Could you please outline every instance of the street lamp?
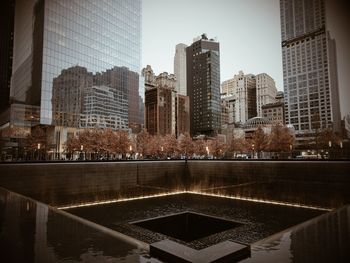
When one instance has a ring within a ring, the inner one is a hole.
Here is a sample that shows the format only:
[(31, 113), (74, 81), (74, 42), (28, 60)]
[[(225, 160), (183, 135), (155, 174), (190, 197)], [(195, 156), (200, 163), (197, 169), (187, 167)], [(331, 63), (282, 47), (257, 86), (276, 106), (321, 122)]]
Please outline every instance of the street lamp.
[(343, 152), (342, 147), (343, 149), (343, 144), (341, 140), (339, 144), (340, 146), (340, 158), (343, 158)]
[(82, 144), (80, 147), (81, 152), (80, 155), (80, 159), (83, 160), (84, 159), (83, 152), (84, 147)]
[(254, 150), (254, 146), (256, 145), (252, 144), (253, 157), (252, 155), (253, 159), (255, 159), (255, 157), (254, 154), (255, 156)]
[(206, 146), (206, 150), (208, 157), (209, 155), (209, 148), (210, 147)]
[(159, 156), (157, 157), (162, 159), (164, 158), (163, 155), (164, 148), (165, 147), (161, 146), (160, 147), (161, 152), (160, 157)]
[(37, 144), (38, 156), (38, 160), (40, 160), (40, 152), (41, 144), (39, 143)]
[(133, 151), (132, 145), (129, 146), (129, 150), (130, 154), (129, 152), (129, 158), (132, 159), (132, 149)]

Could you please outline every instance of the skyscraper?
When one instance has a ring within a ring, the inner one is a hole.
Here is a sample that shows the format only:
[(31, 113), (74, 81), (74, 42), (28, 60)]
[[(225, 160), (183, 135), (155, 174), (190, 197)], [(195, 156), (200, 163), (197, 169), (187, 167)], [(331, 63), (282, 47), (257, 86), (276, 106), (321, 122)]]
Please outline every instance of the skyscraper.
[[(25, 105), (25, 110), (37, 109), (40, 115), (36, 123), (53, 125), (53, 111), (52, 102), (54, 80), (65, 70), (77, 66), (82, 67), (93, 74), (110, 70), (116, 67), (125, 68), (137, 74), (140, 72), (141, 44), (141, 0), (112, 1), (84, 0), (73, 1), (67, 0), (17, 0), (15, 7), (14, 47), (12, 83), (11, 88), (11, 98), (14, 103), (11, 107), (16, 109), (16, 105)], [(130, 115), (128, 120), (139, 121), (139, 95), (135, 91), (139, 91), (139, 81), (135, 81), (131, 92), (124, 87), (125, 99), (134, 106)], [(112, 83), (107, 83), (106, 86), (113, 87)], [(121, 77), (119, 82), (124, 85)]]
[(191, 46), (186, 48), (187, 94), (190, 99), (190, 127), (191, 135), (204, 134), (210, 136), (216, 135), (220, 131), (221, 125), (221, 112), (220, 89), (220, 56), (219, 43), (213, 39), (208, 39), (204, 33), (202, 36), (194, 40)]
[(190, 131), (190, 125), (189, 106), (189, 97), (180, 94), (176, 94), (175, 103), (175, 119), (176, 129), (175, 133), (176, 137), (180, 136), (182, 134), (189, 133)]
[(277, 93), (277, 89), (275, 85), (275, 82), (272, 77), (265, 73), (263, 73), (255, 75), (256, 81), (256, 98), (257, 116), (262, 117), (262, 106), (275, 102), (275, 98)]
[[(14, 8), (15, 4), (14, 0), (3, 0), (2, 3), (0, 13), (0, 114), (9, 107), (10, 82), (12, 70), (12, 61), (13, 41), (14, 19)], [(0, 126), (5, 121), (0, 118), (0, 119)]]
[(222, 85), (223, 99), (229, 101), (231, 115), (230, 120), (231, 123), (239, 123), (243, 124), (249, 119), (253, 117), (257, 116), (257, 87), (256, 76), (252, 74), (246, 74), (245, 75), (243, 71), (239, 71), (239, 73), (234, 75), (234, 77), (230, 79), (223, 82)]
[(176, 45), (175, 51), (174, 62), (174, 74), (176, 78), (176, 90), (178, 94), (185, 95), (186, 97), (187, 90), (186, 85), (187, 87), (186, 70), (186, 51), (187, 45), (181, 43)]
[(176, 92), (175, 90), (176, 80), (174, 75), (163, 72), (156, 77), (150, 65), (146, 65), (148, 66), (142, 70), (142, 73), (145, 78), (145, 126), (148, 132), (152, 135), (160, 135), (175, 134), (175, 96)]
[(235, 103), (235, 123), (245, 123), (249, 119), (257, 116), (257, 112), (256, 101), (257, 103), (256, 94), (256, 79), (255, 75), (251, 74), (244, 74), (243, 71), (240, 71), (239, 74), (234, 76), (236, 88), (235, 89), (236, 98)]
[(326, 29), (326, 23), (325, 4), (323, 0), (280, 0), (283, 67), (283, 73), (285, 101), (285, 112), (286, 124), (292, 124), (296, 132), (296, 138), (299, 143), (309, 139), (317, 129), (333, 128), (337, 131), (340, 127), (340, 114), (337, 81), (336, 62), (333, 40), (331, 40)]

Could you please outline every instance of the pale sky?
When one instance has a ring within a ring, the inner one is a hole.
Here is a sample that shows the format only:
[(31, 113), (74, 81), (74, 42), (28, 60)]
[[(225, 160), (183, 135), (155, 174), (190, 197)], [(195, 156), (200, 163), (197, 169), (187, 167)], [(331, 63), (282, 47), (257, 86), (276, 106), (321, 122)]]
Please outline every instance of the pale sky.
[[(282, 56), (281, 43), (279, 0), (146, 0), (142, 0), (143, 4), (142, 59), (142, 66), (151, 65), (156, 74), (166, 71), (173, 74), (173, 64), (176, 44), (183, 43), (190, 45), (195, 37), (207, 32), (208, 39), (216, 37), (220, 45), (220, 60), (221, 82), (230, 78), (240, 70), (251, 74), (267, 73), (275, 80), (278, 90), (283, 90)], [(342, 115), (350, 113), (350, 93), (349, 52), (339, 54), (339, 50), (348, 50), (348, 42), (339, 42), (337, 36), (346, 34), (347, 29), (344, 25), (347, 15), (340, 19), (338, 13), (341, 8), (334, 8), (326, 11), (334, 16), (327, 20), (332, 23), (329, 27), (335, 31), (330, 33), (337, 40), (338, 65), (341, 105)], [(334, 5), (334, 1), (327, 0), (327, 7)]]

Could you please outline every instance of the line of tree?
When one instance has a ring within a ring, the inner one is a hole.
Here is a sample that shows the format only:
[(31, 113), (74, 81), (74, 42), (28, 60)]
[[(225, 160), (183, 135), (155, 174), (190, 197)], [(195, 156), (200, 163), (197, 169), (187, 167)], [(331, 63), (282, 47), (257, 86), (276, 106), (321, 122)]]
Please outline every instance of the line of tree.
[(113, 131), (109, 129), (101, 130), (95, 129), (82, 131), (76, 136), (68, 139), (66, 143), (66, 152), (67, 156), (72, 157), (74, 153), (84, 153), (86, 159), (95, 159), (103, 157), (108, 159), (123, 158), (137, 154), (139, 158), (149, 158), (153, 159), (164, 158), (177, 158), (184, 157), (191, 158), (213, 156), (214, 158), (235, 157), (237, 153), (256, 152), (259, 158), (262, 151), (285, 152), (290, 150), (290, 145), (293, 145), (294, 139), (288, 128), (280, 125), (272, 126), (271, 134), (269, 135), (260, 127), (254, 132), (252, 138), (248, 139), (241, 137), (232, 136), (225, 141), (220, 136), (208, 139), (192, 139), (188, 133), (180, 135), (177, 139), (174, 135), (158, 136), (151, 136), (147, 131), (143, 131), (134, 138), (129, 136), (125, 131)]
[[(177, 139), (174, 135), (158, 136), (153, 136), (144, 131), (134, 136), (130, 136), (126, 131), (114, 131), (110, 129), (84, 129), (75, 136), (69, 137), (65, 145), (65, 157), (69, 159), (80, 157), (91, 160), (104, 159), (123, 159), (130, 157), (145, 158), (159, 159), (160, 158), (176, 158), (185, 157), (189, 158), (206, 157), (211, 156), (215, 158), (235, 158), (239, 154), (247, 153), (251, 154), (254, 153), (258, 158), (262, 158), (262, 152), (272, 152), (276, 153), (285, 152), (291, 152), (294, 144), (294, 138), (290, 131), (286, 126), (278, 125), (273, 125), (271, 131), (268, 135), (261, 126), (249, 138), (234, 136), (228, 137), (225, 142), (220, 136), (214, 138), (206, 139), (194, 139), (188, 134), (182, 134)], [(25, 149), (28, 155), (33, 159), (45, 159), (46, 154), (50, 147), (47, 142), (47, 137), (42, 127), (38, 126), (33, 129), (30, 135), (26, 137)], [(334, 146), (339, 144), (340, 139), (329, 128), (318, 132), (316, 147), (327, 149), (331, 143)]]

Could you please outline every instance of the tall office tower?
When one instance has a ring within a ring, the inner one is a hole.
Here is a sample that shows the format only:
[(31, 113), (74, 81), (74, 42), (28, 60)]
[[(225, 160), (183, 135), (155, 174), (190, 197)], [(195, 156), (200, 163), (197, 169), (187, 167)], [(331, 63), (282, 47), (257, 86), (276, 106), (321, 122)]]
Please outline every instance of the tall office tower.
[(286, 123), (294, 126), (296, 133), (297, 143), (301, 144), (311, 138), (317, 129), (333, 128), (337, 131), (340, 127), (340, 113), (337, 82), (336, 61), (335, 57), (334, 42), (330, 39), (325, 27), (326, 23), (325, 4), (323, 0), (280, 0), (282, 47), (283, 69), (285, 101), (285, 113)]
[(222, 125), (230, 124), (234, 124), (235, 122), (235, 106), (236, 98), (234, 94), (230, 94), (232, 95), (225, 95), (221, 96), (221, 104), (222, 110), (221, 121)]
[(202, 134), (210, 136), (216, 135), (220, 132), (221, 124), (220, 78), (220, 58), (219, 43), (212, 39), (208, 39), (204, 33), (202, 36), (194, 40), (191, 46), (186, 48), (187, 86), (187, 94), (190, 99), (190, 130), (191, 135)]
[[(0, 114), (4, 111), (8, 109), (9, 106), (10, 82), (12, 70), (12, 61), (13, 41), (14, 19), (14, 12), (15, 0), (4, 0), (1, 5), (0, 14)], [(5, 116), (4, 119), (0, 117), (0, 125), (8, 121)]]
[[(249, 119), (256, 116), (257, 112), (256, 81), (256, 77), (252, 74), (244, 74), (243, 71), (239, 71), (239, 73), (234, 75), (234, 77), (223, 82), (221, 86), (222, 88), (221, 98), (223, 105), (227, 105), (228, 119), (226, 124), (240, 123), (243, 124)], [(225, 125), (225, 122), (221, 123)]]
[(256, 80), (256, 100), (257, 112), (257, 116), (262, 117), (262, 106), (267, 104), (274, 103), (277, 92), (277, 89), (275, 85), (275, 82), (272, 77), (265, 73), (262, 73), (255, 76)]
[(145, 79), (145, 126), (148, 132), (152, 135), (160, 135), (175, 134), (175, 93), (176, 95), (175, 86), (176, 80), (174, 75), (163, 72), (156, 77), (150, 65), (146, 65), (148, 66), (142, 70), (142, 74)]
[[(14, 50), (11, 86), (11, 98), (14, 103), (11, 107), (11, 111), (17, 112), (18, 107), (29, 113), (24, 115), (27, 121), (34, 121), (38, 123), (51, 125), (53, 121), (52, 107), (53, 95), (53, 81), (65, 70), (77, 66), (84, 68), (95, 76), (98, 72), (105, 72), (116, 67), (120, 69), (124, 67), (138, 75), (140, 71), (141, 45), (141, 0), (108, 1), (86, 0), (16, 0), (15, 9), (14, 42)], [(139, 87), (139, 81), (135, 81), (131, 91), (121, 76), (118, 81), (125, 93), (124, 97), (133, 108), (130, 112), (129, 119), (139, 120), (139, 94), (134, 94)], [(113, 87), (113, 82), (105, 86)], [(76, 76), (78, 82), (83, 81)], [(70, 82), (76, 77), (71, 76)], [(62, 84), (62, 89), (68, 89)], [(68, 116), (72, 112), (66, 112)]]
[(236, 92), (235, 109), (235, 123), (245, 123), (249, 119), (253, 117), (257, 116), (256, 97), (256, 77), (252, 74), (244, 74), (243, 71), (239, 71), (239, 74), (234, 76), (235, 83), (236, 87), (235, 88)]
[(175, 131), (176, 137), (180, 136), (182, 134), (189, 133), (190, 131), (190, 119), (189, 110), (190, 105), (189, 98), (190, 97), (179, 94), (176, 94), (175, 101)]
[(176, 90), (177, 94), (185, 95), (186, 97), (187, 91), (187, 86), (186, 88), (187, 83), (186, 74), (186, 51), (187, 45), (186, 45), (182, 43), (176, 45), (175, 51), (174, 62), (174, 74), (176, 78)]
[(221, 87), (221, 94), (225, 96), (226, 95), (230, 95), (235, 93), (235, 84), (234, 86), (235, 80), (232, 78), (222, 82)]

